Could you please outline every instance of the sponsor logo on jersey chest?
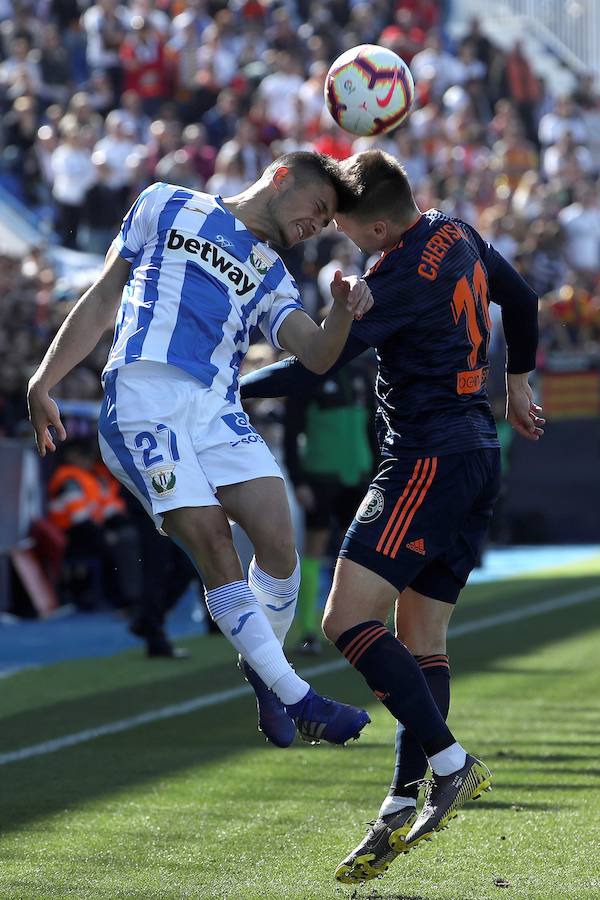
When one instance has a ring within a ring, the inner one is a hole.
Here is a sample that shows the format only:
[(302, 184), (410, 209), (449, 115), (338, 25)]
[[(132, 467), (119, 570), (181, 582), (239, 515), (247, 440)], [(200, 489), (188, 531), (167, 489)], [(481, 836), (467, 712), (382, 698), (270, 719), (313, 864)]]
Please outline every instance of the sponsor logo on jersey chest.
[(214, 275), (221, 281), (230, 282), (235, 288), (235, 295), (242, 297), (256, 289), (257, 284), (239, 264), (238, 260), (208, 240), (197, 237), (189, 237), (173, 228), (169, 230), (166, 245), (167, 249), (173, 251), (182, 251), (191, 257), (197, 257), (200, 265)]

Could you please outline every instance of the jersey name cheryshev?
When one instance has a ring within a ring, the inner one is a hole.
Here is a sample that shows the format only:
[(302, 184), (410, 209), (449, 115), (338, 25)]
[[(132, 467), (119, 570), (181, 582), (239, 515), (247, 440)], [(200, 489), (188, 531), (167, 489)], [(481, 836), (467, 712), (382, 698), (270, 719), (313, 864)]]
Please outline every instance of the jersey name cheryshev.
[(180, 367), (232, 403), (237, 398), (240, 363), (248, 349), (252, 327), (258, 325), (266, 339), (276, 348), (281, 349), (277, 336), (280, 326), (288, 314), (301, 306), (298, 288), (277, 253), (250, 231), (226, 209), (218, 197), (158, 182), (150, 186), (137, 199), (127, 214), (114, 244), (120, 255), (131, 263), (131, 275), (124, 289), (105, 373), (137, 360), (160, 362)]

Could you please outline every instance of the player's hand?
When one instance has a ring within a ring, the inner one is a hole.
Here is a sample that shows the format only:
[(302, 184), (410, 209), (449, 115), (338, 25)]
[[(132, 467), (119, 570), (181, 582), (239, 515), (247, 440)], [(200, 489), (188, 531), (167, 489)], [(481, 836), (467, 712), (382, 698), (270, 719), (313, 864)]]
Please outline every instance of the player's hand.
[(299, 504), (305, 511), (312, 511), (315, 506), (315, 495), (313, 490), (308, 484), (301, 484), (296, 489), (296, 497)]
[(63, 442), (66, 438), (66, 431), (61, 420), (58, 408), (55, 402), (38, 382), (30, 382), (27, 396), (29, 413), (29, 417), (34, 429), (36, 446), (40, 456), (44, 458), (47, 449), (54, 453), (57, 447), (50, 431), (50, 427), (54, 428), (57, 438)]
[(542, 408), (533, 402), (533, 393), (527, 379), (527, 375), (509, 375), (507, 377), (507, 409), (506, 418), (514, 429), (525, 438), (537, 441), (544, 433), (543, 425), (545, 424), (545, 419), (541, 417)]
[(336, 270), (334, 277), (330, 285), (331, 292), (334, 300), (338, 305), (343, 306), (353, 315), (354, 319), (360, 319), (373, 305), (373, 297), (365, 280), (356, 276), (344, 277), (340, 270)]

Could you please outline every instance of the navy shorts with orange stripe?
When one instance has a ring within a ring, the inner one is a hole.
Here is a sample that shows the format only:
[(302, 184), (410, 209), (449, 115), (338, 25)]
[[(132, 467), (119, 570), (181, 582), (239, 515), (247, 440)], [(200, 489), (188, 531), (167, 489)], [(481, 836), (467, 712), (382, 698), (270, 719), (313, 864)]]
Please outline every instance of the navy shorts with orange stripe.
[(400, 592), (409, 586), (420, 593), (448, 603), (455, 603), (481, 553), (500, 486), (500, 454), (496, 447), (437, 457), (384, 458), (349, 529), (339, 554), (373, 571), (392, 584)]

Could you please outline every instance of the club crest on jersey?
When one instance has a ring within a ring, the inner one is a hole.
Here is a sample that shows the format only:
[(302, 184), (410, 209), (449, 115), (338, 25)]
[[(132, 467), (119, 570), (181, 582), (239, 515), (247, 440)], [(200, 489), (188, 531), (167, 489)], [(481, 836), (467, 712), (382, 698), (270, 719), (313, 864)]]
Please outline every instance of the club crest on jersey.
[(250, 262), (253, 267), (261, 277), (265, 276), (272, 265), (272, 264), (260, 251), (255, 245), (250, 252)]
[(248, 269), (244, 270), (239, 264), (239, 260), (214, 244), (210, 241), (196, 237), (187, 237), (182, 233), (173, 228), (168, 233), (166, 248), (173, 251), (182, 251), (186, 256), (197, 257), (199, 266), (208, 268), (209, 272), (222, 282), (229, 282), (235, 286), (235, 294), (241, 297), (256, 289), (257, 283), (250, 277)]
[(151, 480), (151, 485), (156, 494), (162, 497), (170, 494), (174, 492), (176, 485), (176, 478), (173, 466), (168, 466), (155, 469), (149, 472)]
[(365, 522), (373, 521), (380, 516), (383, 511), (384, 505), (384, 496), (382, 492), (375, 488), (371, 488), (363, 500), (357, 512), (356, 517), (358, 521)]

